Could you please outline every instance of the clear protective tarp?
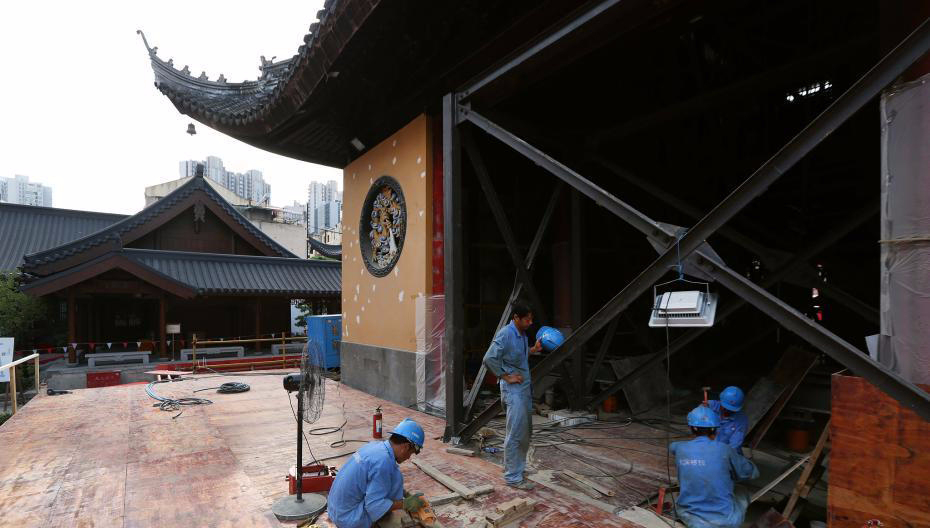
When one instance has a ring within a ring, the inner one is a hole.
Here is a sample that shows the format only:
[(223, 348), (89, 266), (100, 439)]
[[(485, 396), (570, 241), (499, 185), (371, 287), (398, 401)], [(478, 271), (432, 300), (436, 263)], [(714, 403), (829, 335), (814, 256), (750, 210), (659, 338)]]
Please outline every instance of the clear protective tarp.
[(446, 352), (444, 331), (445, 325), (444, 317), (445, 301), (444, 295), (434, 295), (432, 296), (419, 296), (416, 301), (416, 328), (417, 344), (416, 367), (417, 393), (417, 408), (424, 412), (440, 415), (445, 414), (445, 383), (443, 358)]
[(930, 384), (930, 81), (930, 74), (916, 81), (898, 86), (885, 92), (881, 99), (881, 143), (882, 147), (881, 182), (881, 275), (880, 321), (881, 333), (878, 343), (878, 360), (913, 383)]

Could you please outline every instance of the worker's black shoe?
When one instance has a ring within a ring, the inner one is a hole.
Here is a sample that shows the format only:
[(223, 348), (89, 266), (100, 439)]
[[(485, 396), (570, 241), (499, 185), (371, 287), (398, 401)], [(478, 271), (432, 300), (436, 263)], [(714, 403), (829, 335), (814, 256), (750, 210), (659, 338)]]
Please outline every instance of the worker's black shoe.
[(517, 483), (507, 483), (508, 486), (514, 488), (524, 490), (532, 490), (535, 486), (535, 484), (525, 479)]

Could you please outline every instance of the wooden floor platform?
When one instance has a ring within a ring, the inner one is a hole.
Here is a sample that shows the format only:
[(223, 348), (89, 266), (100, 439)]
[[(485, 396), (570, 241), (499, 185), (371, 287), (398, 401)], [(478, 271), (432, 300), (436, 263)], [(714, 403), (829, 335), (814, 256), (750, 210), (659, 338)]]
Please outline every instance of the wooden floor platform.
[[(158, 394), (175, 398), (196, 396), (211, 399), (214, 404), (186, 407), (180, 416), (154, 407), (142, 384), (80, 390), (61, 396), (38, 396), (0, 428), (0, 517), (5, 525), (22, 527), (283, 526), (271, 513), (271, 505), (288, 491), (284, 475), (295, 462), (296, 425), (280, 371), (223, 376), (199, 375), (195, 379), (155, 385)], [(426, 429), (428, 443), (419, 457), (469, 487), (492, 484), (496, 491), (472, 501), (438, 507), (439, 520), (447, 527), (469, 526), (505, 500), (527, 497), (539, 501), (535, 512), (523, 522), (528, 526), (563, 527), (657, 526), (650, 522), (635, 523), (543, 485), (528, 493), (505, 487), (499, 466), (490, 460), (447, 453), (440, 439), (445, 421), (383, 401), (328, 380), (324, 414), (313, 427), (335, 427), (347, 421), (343, 434), (307, 435), (314, 454), (319, 458), (350, 452), (364, 444), (355, 441), (336, 448), (330, 444), (340, 439), (370, 441), (372, 410), (381, 405), (387, 430), (405, 417), (415, 417)], [(650, 474), (658, 481), (665, 477), (664, 448), (647, 439), (637, 441), (641, 452), (629, 451), (624, 457), (638, 469), (619, 478), (628, 484), (620, 502), (639, 501), (641, 492), (654, 484), (638, 482)], [(624, 465), (613, 449), (606, 448), (602, 455), (569, 445), (535, 450), (542, 470), (557, 469), (562, 458), (565, 468), (593, 475), (590, 464), (603, 455), (609, 467)], [(402, 464), (407, 489), (423, 491), (429, 496), (449, 493), (445, 488), (410, 463)], [(654, 431), (625, 429), (631, 439), (609, 438), (610, 432), (587, 430), (580, 433), (600, 443), (633, 442), (633, 437), (655, 435)], [(249, 393), (219, 394), (214, 390), (196, 391), (230, 381), (243, 381), (251, 386)], [(345, 456), (325, 462), (338, 467), (346, 460)], [(331, 527), (325, 515), (317, 522)]]

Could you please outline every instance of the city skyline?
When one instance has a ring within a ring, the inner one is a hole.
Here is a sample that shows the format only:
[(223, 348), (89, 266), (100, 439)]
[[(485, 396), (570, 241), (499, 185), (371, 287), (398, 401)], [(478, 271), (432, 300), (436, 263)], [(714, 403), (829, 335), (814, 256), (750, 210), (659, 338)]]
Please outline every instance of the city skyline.
[(185, 160), (179, 162), (179, 173), (181, 178), (196, 176), (197, 164), (202, 164), (204, 168), (204, 176), (220, 184), (238, 196), (255, 204), (270, 205), (271, 197), (271, 185), (265, 182), (262, 171), (257, 169), (249, 169), (244, 172), (235, 172), (227, 169), (220, 157), (210, 155), (204, 160)]

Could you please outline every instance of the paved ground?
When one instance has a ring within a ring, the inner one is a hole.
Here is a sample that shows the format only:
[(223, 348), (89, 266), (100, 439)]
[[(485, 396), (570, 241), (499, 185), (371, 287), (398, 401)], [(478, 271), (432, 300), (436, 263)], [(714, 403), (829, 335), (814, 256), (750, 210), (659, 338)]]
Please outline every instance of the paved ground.
[[(215, 402), (211, 405), (187, 407), (180, 416), (154, 408), (143, 384), (79, 390), (70, 395), (37, 397), (0, 428), (0, 517), (4, 526), (30, 527), (151, 526), (282, 526), (271, 514), (271, 505), (286, 493), (284, 474), (295, 462), (296, 425), (278, 372), (259, 375), (200, 376), (191, 380), (155, 386), (159, 395), (177, 397), (194, 396), (193, 391), (236, 379), (251, 384), (250, 392), (239, 394), (217, 394), (213, 389), (196, 393)], [(470, 503), (440, 507), (436, 510), (445, 527), (469, 526), (497, 503), (525, 495), (540, 500), (536, 512), (522, 525), (548, 527), (638, 526), (543, 485), (528, 494), (504, 486), (500, 468), (491, 461), (448, 454), (438, 439), (444, 427), (444, 420), (399, 407), (329, 380), (323, 417), (312, 427), (339, 426), (345, 421), (344, 440), (370, 440), (372, 409), (381, 405), (387, 428), (409, 416), (418, 420), (427, 431), (427, 447), (419, 457), (469, 486), (493, 484), (497, 491)], [(424, 491), (429, 496), (449, 492), (408, 462), (402, 466), (407, 489)], [(314, 453), (319, 458), (352, 451), (363, 444), (356, 442), (334, 448), (330, 446), (341, 434), (308, 437)], [(664, 467), (664, 459), (651, 452), (641, 454), (653, 473)], [(553, 453), (542, 457), (539, 462), (546, 467), (556, 464)], [(346, 457), (326, 461), (339, 467)], [(329, 526), (325, 515), (318, 521)], [(605, 432), (585, 432), (603, 437)]]

